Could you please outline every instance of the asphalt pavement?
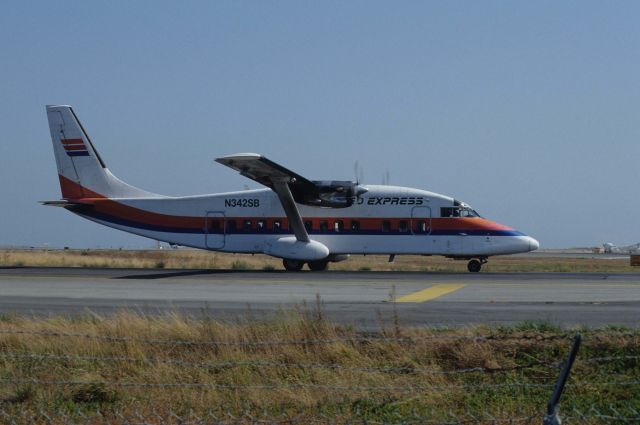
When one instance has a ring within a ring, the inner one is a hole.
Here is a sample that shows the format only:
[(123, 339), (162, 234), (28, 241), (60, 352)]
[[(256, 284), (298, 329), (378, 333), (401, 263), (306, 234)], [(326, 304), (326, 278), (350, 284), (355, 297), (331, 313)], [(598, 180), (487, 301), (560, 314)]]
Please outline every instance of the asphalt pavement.
[(542, 320), (567, 327), (578, 325), (597, 327), (608, 325), (640, 326), (640, 274), (564, 273), (434, 273), (412, 272), (308, 272), (209, 270), (166, 270), (0, 267), (0, 313), (13, 313), (40, 316), (59, 315), (74, 315), (86, 313), (109, 314), (125, 309), (148, 314), (162, 314), (177, 311), (190, 316), (205, 316), (229, 321), (266, 319), (280, 313), (295, 310), (314, 311), (319, 300), (324, 316), (332, 320), (366, 329), (375, 329), (398, 318), (401, 324), (413, 326), (463, 326), (473, 324), (490, 324), (509, 325), (528, 320)]

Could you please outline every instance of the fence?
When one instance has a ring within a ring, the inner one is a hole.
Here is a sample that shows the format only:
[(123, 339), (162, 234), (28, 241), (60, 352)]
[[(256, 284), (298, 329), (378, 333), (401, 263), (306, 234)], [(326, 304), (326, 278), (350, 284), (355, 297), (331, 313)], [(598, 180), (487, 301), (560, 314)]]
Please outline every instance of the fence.
[[(360, 418), (357, 410), (353, 417), (337, 417), (322, 411), (312, 414), (307, 410), (296, 412), (284, 405), (279, 413), (270, 412), (262, 414), (222, 402), (214, 408), (204, 411), (183, 411), (157, 406), (124, 409), (94, 405), (89, 409), (20, 407), (16, 400), (0, 400), (0, 422), (12, 424), (47, 424), (70, 423), (85, 424), (112, 423), (135, 424), (300, 424), (312, 423), (341, 424), (397, 424), (542, 423), (542, 405), (539, 414), (524, 411), (506, 418), (498, 412), (480, 409), (470, 412), (450, 411), (435, 418), (426, 412), (418, 410), (405, 412), (396, 419), (388, 417), (381, 421), (369, 416)], [(159, 365), (203, 371), (249, 367), (285, 370), (289, 369), (425, 376), (453, 376), (470, 374), (487, 375), (498, 375), (530, 370), (545, 371), (545, 375), (557, 376), (564, 363), (562, 357), (550, 362), (532, 359), (529, 363), (506, 367), (483, 366), (445, 369), (415, 366), (354, 366), (336, 363), (323, 363), (253, 360), (200, 362), (158, 357), (108, 356), (34, 352), (3, 349), (0, 353), (0, 361), (15, 359), (40, 363), (72, 363), (76, 362)], [(32, 377), (0, 376), (0, 387), (6, 386), (131, 388), (154, 391), (190, 390), (247, 391), (281, 391), (316, 390), (340, 394), (405, 394), (417, 396), (453, 390), (480, 391), (510, 391), (532, 389), (550, 394), (556, 385), (553, 381), (545, 378), (537, 382), (465, 383), (461, 384), (388, 386), (384, 385), (340, 385), (312, 382), (234, 384), (213, 382), (157, 382), (99, 379), (95, 380), (47, 379)], [(421, 341), (464, 341), (469, 342), (508, 341), (569, 342), (572, 335), (564, 333), (545, 335), (436, 335), (410, 337), (375, 335), (365, 335), (340, 338), (257, 341), (237, 341), (229, 340), (209, 341), (178, 339), (135, 338), (126, 336), (17, 329), (0, 329), (0, 335), (26, 336), (31, 337), (81, 339), (110, 343), (136, 343), (169, 347), (235, 347), (252, 349), (270, 347), (303, 346), (311, 347), (333, 344), (347, 344), (356, 345), (382, 343), (411, 345)], [(568, 423), (640, 423), (640, 406), (630, 404), (623, 407), (618, 406), (562, 409), (563, 420)], [(612, 374), (607, 381), (594, 381), (582, 376), (567, 384), (567, 388), (584, 388), (640, 391), (640, 379), (628, 379), (628, 373), (624, 373), (621, 379)], [(638, 370), (639, 354), (579, 357), (580, 364), (623, 364), (633, 371)], [(636, 332), (608, 332), (605, 336), (591, 335), (590, 341), (597, 344), (600, 339), (620, 338), (636, 340), (640, 335)]]
[[(239, 424), (264, 425), (302, 425), (306, 424), (351, 425), (388, 425), (392, 424), (413, 425), (427, 424), (458, 425), (477, 423), (496, 424), (541, 424), (540, 415), (526, 415), (507, 418), (499, 418), (489, 412), (483, 412), (478, 414), (450, 412), (445, 416), (435, 419), (420, 414), (416, 412), (407, 414), (398, 422), (380, 421), (373, 419), (342, 419), (338, 420), (331, 416), (320, 414), (313, 418), (301, 416), (263, 417), (248, 413), (238, 415), (231, 406), (225, 411), (219, 409), (197, 414), (193, 412), (186, 413), (169, 411), (157, 412), (152, 409), (148, 411), (120, 411), (116, 410), (106, 411), (97, 410), (90, 413), (79, 409), (71, 412), (67, 410), (49, 411), (42, 410), (13, 412), (9, 413), (0, 406), (0, 422), (13, 425), (30, 424), (73, 424), (80, 425), (111, 424), (116, 423), (126, 425), (233, 425)], [(575, 409), (566, 412), (562, 419), (568, 423), (586, 424), (591, 423), (606, 423), (631, 424), (640, 422), (640, 411), (636, 408), (630, 407), (624, 410), (608, 409), (604, 410), (592, 409), (582, 411)]]

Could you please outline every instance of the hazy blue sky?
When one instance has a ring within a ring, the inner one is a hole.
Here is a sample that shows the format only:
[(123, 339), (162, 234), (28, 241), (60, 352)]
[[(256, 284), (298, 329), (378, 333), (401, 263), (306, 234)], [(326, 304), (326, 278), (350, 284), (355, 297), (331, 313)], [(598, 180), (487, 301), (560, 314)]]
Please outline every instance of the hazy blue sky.
[(0, 213), (0, 245), (150, 246), (153, 242), (91, 223), (60, 209), (39, 206), (38, 200), (58, 199), (60, 195), (44, 104), (71, 103), (110, 169), (123, 180), (157, 193), (183, 195), (232, 190), (258, 185), (213, 162), (215, 156), (248, 151), (259, 152), (312, 179), (352, 179), (354, 160), (363, 166), (365, 183), (379, 183), (388, 168), (392, 183), (426, 189), (463, 199), (487, 217), (516, 228), (539, 239), (544, 248), (595, 245), (608, 241), (622, 244), (640, 241), (639, 221), (640, 101), (640, 2), (564, 1), (506, 1), (378, 2), (369, 0), (329, 2), (209, 1), (200, 2), (124, 1), (4, 1), (0, 15), (0, 166), (2, 209)]

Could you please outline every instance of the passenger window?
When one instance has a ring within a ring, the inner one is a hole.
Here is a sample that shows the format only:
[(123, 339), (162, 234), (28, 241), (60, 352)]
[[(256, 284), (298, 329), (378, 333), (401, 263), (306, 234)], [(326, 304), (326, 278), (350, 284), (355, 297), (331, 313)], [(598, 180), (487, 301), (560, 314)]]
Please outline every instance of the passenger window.
[(326, 221), (320, 221), (320, 231), (323, 232), (327, 232), (328, 228), (328, 222)]
[(260, 231), (264, 231), (266, 228), (266, 221), (264, 220), (258, 220), (257, 223), (257, 230)]
[(274, 220), (273, 223), (273, 230), (276, 231), (280, 231), (282, 226), (282, 224), (280, 220)]
[(220, 220), (216, 219), (211, 219), (213, 220), (209, 220), (209, 233), (215, 233), (219, 232), (221, 226), (220, 225)]
[(342, 232), (344, 229), (344, 222), (341, 220), (335, 221), (334, 228), (335, 232)]
[(307, 231), (307, 232), (311, 232), (313, 228), (312, 223), (312, 221), (305, 221), (304, 224)]
[(382, 232), (390, 232), (391, 228), (391, 226), (390, 221), (386, 220), (382, 221)]
[(226, 231), (227, 233), (231, 233), (235, 232), (236, 228), (236, 221), (234, 220), (227, 220), (225, 224), (226, 226)]
[(399, 222), (399, 232), (407, 232), (408, 230), (408, 222), (403, 220)]
[(352, 221), (351, 222), (351, 228), (350, 226), (351, 231), (359, 231), (360, 227), (360, 225), (359, 221), (354, 221), (356, 220)]
[(244, 220), (243, 225), (243, 229), (246, 230), (251, 230), (252, 228), (252, 220)]
[(416, 222), (415, 232), (421, 234), (427, 233), (427, 226), (426, 221), (422, 220)]

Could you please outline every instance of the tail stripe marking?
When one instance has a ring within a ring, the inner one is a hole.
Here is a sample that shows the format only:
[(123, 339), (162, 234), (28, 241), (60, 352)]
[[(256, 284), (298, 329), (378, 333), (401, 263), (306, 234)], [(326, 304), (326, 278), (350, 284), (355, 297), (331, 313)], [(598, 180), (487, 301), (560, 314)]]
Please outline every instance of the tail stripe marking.
[(89, 156), (89, 153), (82, 139), (61, 139), (61, 142), (68, 156), (72, 157), (73, 156)]
[(61, 143), (64, 145), (84, 145), (84, 142), (81, 140), (83, 139), (61, 139)]

